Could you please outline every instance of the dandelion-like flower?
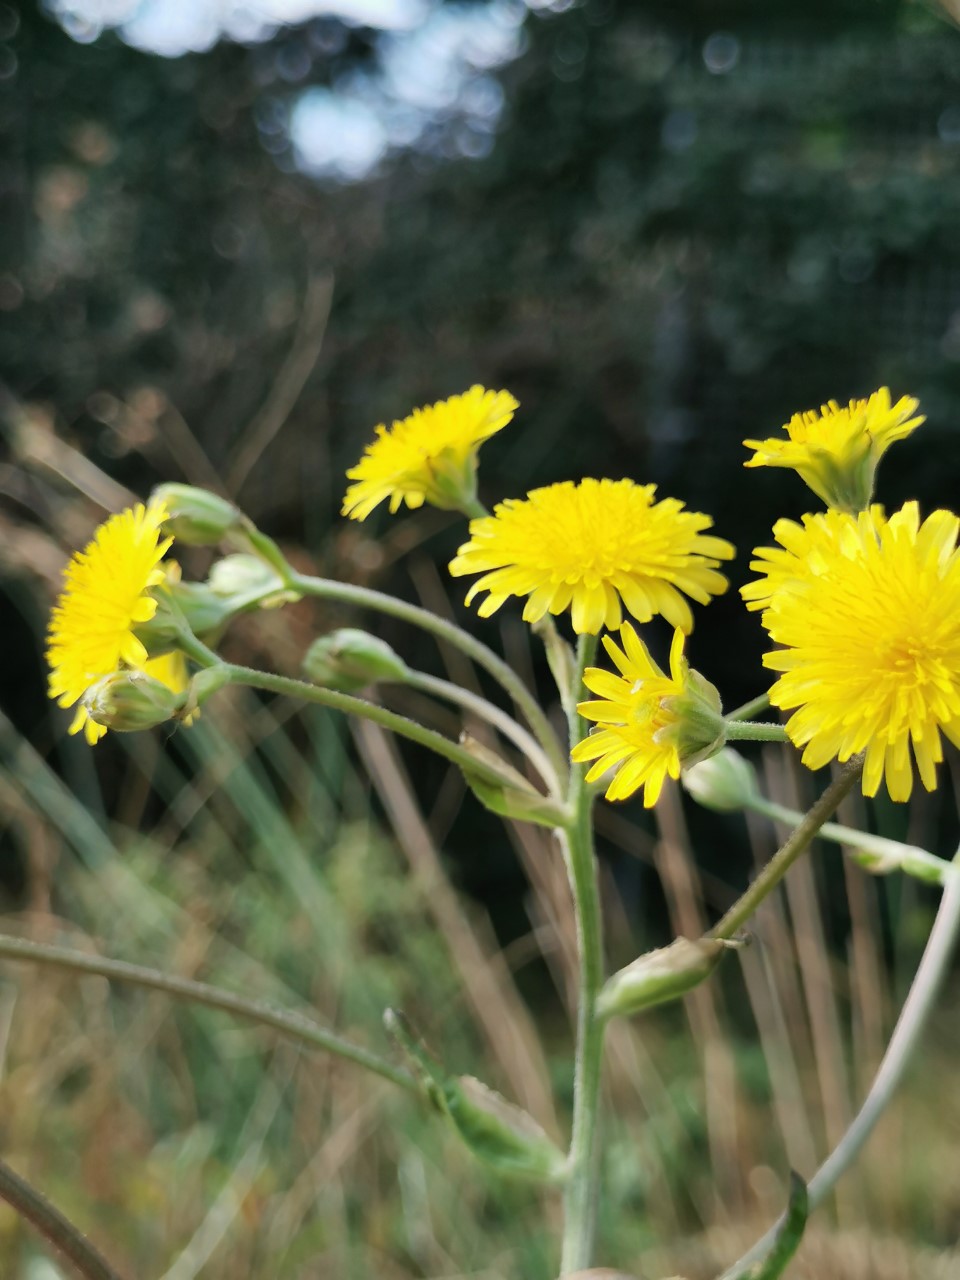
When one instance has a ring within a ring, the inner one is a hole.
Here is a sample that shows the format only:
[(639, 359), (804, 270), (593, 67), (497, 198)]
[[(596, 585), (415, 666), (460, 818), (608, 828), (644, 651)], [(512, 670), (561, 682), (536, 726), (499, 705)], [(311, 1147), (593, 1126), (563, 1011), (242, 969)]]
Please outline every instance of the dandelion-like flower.
[[(136, 625), (151, 619), (158, 605), (148, 592), (165, 578), (160, 562), (172, 540), (161, 536), (161, 525), (167, 513), (163, 502), (151, 502), (146, 508), (142, 504), (110, 517), (98, 530), (84, 551), (75, 554), (65, 570), (63, 589), (51, 616), (46, 657), (51, 669), (48, 692), (63, 708), (77, 704), (92, 685), (124, 666), (142, 670), (149, 659), (146, 649), (134, 633)], [(73, 734), (83, 729), (88, 742), (94, 744), (105, 732), (80, 704), (69, 730)]]
[(725, 591), (729, 583), (716, 567), (736, 553), (729, 542), (702, 532), (713, 525), (710, 516), (684, 510), (683, 502), (670, 498), (655, 502), (656, 485), (639, 486), (630, 480), (585, 479), (578, 483), (564, 482), (531, 491), (525, 499), (509, 499), (497, 505), (492, 516), (471, 520), (470, 536), (448, 568), (454, 576), (483, 573), (466, 595), (468, 605), (479, 592), (488, 593), (477, 612), (490, 617), (510, 596), (526, 597), (523, 620), (532, 623), (570, 609), (575, 632), (583, 634), (620, 627), (624, 610), (643, 623), (658, 613), (686, 633), (692, 629), (693, 617), (684, 595), (702, 604)]
[(906, 395), (892, 404), (889, 389), (884, 386), (864, 400), (851, 400), (846, 408), (832, 400), (822, 406), (819, 413), (813, 410), (795, 414), (784, 426), (788, 439), (744, 440), (744, 445), (757, 451), (746, 463), (747, 467), (769, 466), (794, 468), (806, 483), (828, 506), (853, 511), (863, 510), (871, 500), (877, 463), (891, 444), (906, 437), (926, 419), (916, 413), (919, 401)]
[(754, 553), (758, 558), (750, 562), (750, 568), (763, 576), (739, 589), (749, 610), (767, 609), (780, 594), (824, 571), (837, 555), (857, 556), (862, 544), (860, 524), (871, 530), (883, 519), (883, 507), (874, 505), (859, 516), (831, 509), (821, 513), (803, 515), (801, 523), (786, 519), (777, 520), (772, 532), (780, 546), (755, 548)]
[(643, 786), (645, 808), (655, 805), (667, 777), (678, 779), (683, 763), (690, 763), (722, 745), (723, 725), (719, 696), (714, 687), (690, 668), (683, 654), (684, 634), (677, 628), (670, 651), (670, 675), (666, 675), (655, 662), (631, 625), (625, 622), (620, 631), (622, 650), (609, 635), (603, 637), (603, 645), (621, 674), (591, 667), (584, 672), (584, 684), (599, 699), (578, 704), (580, 714), (600, 726), (572, 749), (571, 758), (575, 763), (594, 761), (586, 775), (587, 782), (595, 781), (612, 768), (616, 771), (605, 793), (607, 800), (624, 800)]
[(864, 751), (863, 794), (875, 795), (883, 779), (893, 801), (907, 801), (914, 783), (910, 749), (925, 789), (936, 787), (936, 766), (942, 759), (941, 733), (960, 746), (960, 553), (956, 547), (960, 520), (949, 511), (936, 511), (921, 523), (917, 503), (909, 502), (887, 520), (877, 507), (838, 527), (834, 545), (822, 538), (818, 546), (819, 563), (805, 574), (801, 563), (788, 583), (770, 599), (761, 621), (773, 640), (786, 647), (764, 655), (764, 664), (781, 674), (769, 693), (773, 705), (793, 712), (785, 727), (792, 741), (803, 748), (803, 762), (813, 769)]
[(341, 513), (359, 521), (365, 519), (382, 501), (389, 500), (391, 513), (395, 513), (404, 501), (410, 508), (419, 508), (425, 501), (444, 509), (460, 509), (475, 497), (477, 452), (481, 444), (509, 423), (519, 403), (507, 391), (489, 391), (478, 385), (463, 394), (414, 411), (402, 421), (395, 421), (389, 429), (382, 424), (375, 428), (377, 439), (367, 447), (362, 458), (346, 475), (355, 482), (347, 488)]

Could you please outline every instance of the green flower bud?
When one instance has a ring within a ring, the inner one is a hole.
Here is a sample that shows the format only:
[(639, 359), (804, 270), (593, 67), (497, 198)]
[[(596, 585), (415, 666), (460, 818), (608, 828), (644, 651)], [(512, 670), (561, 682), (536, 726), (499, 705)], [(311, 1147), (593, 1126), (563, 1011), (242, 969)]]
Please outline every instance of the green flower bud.
[(721, 751), (683, 771), (681, 779), (683, 786), (696, 801), (705, 807), (722, 812), (733, 812), (748, 807), (752, 799), (760, 794), (755, 771), (752, 765), (734, 749), (726, 747)]
[(233, 613), (255, 608), (274, 608), (297, 601), (302, 598), (298, 593), (284, 586), (283, 580), (274, 568), (257, 556), (243, 553), (237, 553), (223, 558), (213, 565), (208, 576), (208, 587), (216, 595), (228, 602)]
[(409, 1057), (427, 1095), (475, 1156), (502, 1174), (547, 1183), (564, 1181), (568, 1171), (566, 1157), (531, 1116), (472, 1076), (449, 1077), (423, 1044), (403, 1014), (389, 1008), (384, 1015), (385, 1026)]
[(461, 767), (464, 777), (471, 791), (485, 807), (499, 816), (533, 823), (552, 828), (566, 824), (569, 814), (560, 802), (537, 791), (526, 778), (498, 755), (464, 732), (460, 737), (460, 745), (485, 768), (474, 773), (466, 767)]
[(674, 1000), (684, 995), (710, 976), (725, 951), (738, 944), (710, 938), (690, 939), (680, 937), (666, 947), (646, 953), (613, 975), (602, 988), (597, 1001), (597, 1014), (602, 1018), (630, 1015)]
[(232, 503), (206, 490), (185, 484), (168, 483), (157, 486), (152, 496), (153, 500), (163, 500), (169, 514), (164, 523), (164, 528), (178, 540), (188, 545), (205, 546), (218, 544), (227, 534), (242, 527), (245, 522), (243, 515)]
[(508, 1101), (473, 1076), (461, 1076), (445, 1081), (441, 1090), (445, 1112), (460, 1137), (475, 1156), (503, 1174), (548, 1183), (560, 1183), (566, 1176), (566, 1158), (536, 1121), (521, 1108)]
[(175, 692), (167, 685), (141, 671), (131, 670), (116, 672), (99, 680), (87, 690), (82, 699), (83, 706), (92, 720), (108, 729), (118, 732), (130, 732), (152, 728), (179, 715), (186, 702), (186, 691)]
[(407, 679), (408, 667), (386, 642), (361, 630), (349, 628), (343, 628), (316, 639), (306, 653), (302, 665), (304, 672), (314, 683), (343, 692), (353, 692), (378, 681), (403, 682)]

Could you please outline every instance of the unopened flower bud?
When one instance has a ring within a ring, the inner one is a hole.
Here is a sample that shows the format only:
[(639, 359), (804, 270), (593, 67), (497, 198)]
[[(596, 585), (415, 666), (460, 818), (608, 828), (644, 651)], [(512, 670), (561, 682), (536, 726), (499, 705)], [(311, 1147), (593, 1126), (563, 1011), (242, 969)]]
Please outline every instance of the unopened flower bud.
[(302, 664), (304, 672), (314, 683), (343, 692), (353, 692), (378, 681), (403, 682), (407, 679), (408, 667), (386, 642), (361, 630), (350, 628), (343, 628), (316, 639), (306, 653)]
[(119, 732), (130, 732), (152, 728), (177, 716), (186, 702), (186, 692), (173, 690), (166, 684), (142, 671), (131, 670), (116, 672), (99, 680), (87, 690), (82, 699), (83, 705), (92, 720), (108, 729)]
[(627, 1016), (674, 1000), (684, 995), (710, 976), (726, 949), (736, 945), (719, 939), (703, 938), (692, 940), (680, 936), (668, 946), (646, 953), (613, 975), (602, 988), (597, 1001), (597, 1013), (599, 1017)]
[(213, 565), (208, 576), (208, 587), (216, 595), (228, 602), (231, 610), (237, 612), (253, 608), (274, 608), (302, 599), (299, 594), (286, 586), (277, 571), (257, 555), (238, 553), (224, 557)]
[(460, 743), (479, 764), (476, 773), (463, 765), (462, 769), (467, 785), (484, 807), (500, 816), (553, 828), (565, 824), (569, 815), (560, 802), (537, 791), (526, 778), (495, 752), (486, 747), (464, 732), (460, 737)]
[(449, 1122), (473, 1155), (503, 1174), (548, 1183), (561, 1182), (568, 1173), (567, 1159), (532, 1116), (471, 1076), (449, 1077), (436, 1059), (426, 1048), (403, 1014), (389, 1008), (384, 1015), (385, 1026), (409, 1057), (430, 1099)]
[(682, 785), (697, 802), (705, 807), (722, 812), (733, 812), (748, 807), (751, 800), (760, 793), (754, 768), (745, 758), (732, 748), (726, 746), (722, 751), (684, 770), (681, 777)]
[(245, 520), (242, 514), (232, 503), (204, 489), (184, 484), (168, 483), (156, 487), (152, 498), (164, 501), (169, 514), (163, 525), (176, 539), (188, 545), (203, 546), (216, 545), (229, 533), (242, 526)]

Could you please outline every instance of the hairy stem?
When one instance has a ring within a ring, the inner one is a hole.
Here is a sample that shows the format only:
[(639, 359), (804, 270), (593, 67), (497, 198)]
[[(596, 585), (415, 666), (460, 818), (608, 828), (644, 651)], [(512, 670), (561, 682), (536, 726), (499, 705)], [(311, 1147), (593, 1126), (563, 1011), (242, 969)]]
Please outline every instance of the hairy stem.
[[(604, 1023), (597, 1015), (596, 1003), (603, 981), (602, 923), (591, 817), (592, 795), (584, 780), (584, 768), (575, 766), (571, 774), (569, 802), (575, 818), (564, 834), (565, 853), (576, 913), (579, 962), (577, 1033), (572, 1135), (569, 1153), (569, 1176), (564, 1195), (564, 1228), (560, 1275), (564, 1276), (588, 1267), (592, 1261), (596, 1228), (599, 1166), (599, 1112)], [(583, 669), (593, 660), (597, 638), (582, 635), (578, 648), (578, 677), (568, 696), (567, 711), (571, 743), (582, 737), (583, 726), (576, 709)]]
[(453, 623), (427, 610), (371, 589), (298, 573), (287, 565), (286, 583), (295, 591), (318, 598), (335, 600), (380, 612), (419, 627), (463, 652), (496, 679), (522, 712), (559, 777), (566, 776), (567, 762), (557, 737), (545, 713), (534, 696), (509, 665), (487, 646)]
[[(949, 967), (960, 932), (960, 877), (954, 877), (946, 888), (916, 973), (888, 1046), (873, 1082), (860, 1110), (835, 1148), (823, 1163), (809, 1184), (809, 1206), (811, 1210), (823, 1202), (863, 1148), (898, 1087), (917, 1048), (943, 979)], [(782, 1219), (721, 1276), (721, 1280), (739, 1280), (747, 1267), (765, 1256), (775, 1241)], [(959, 849), (952, 863), (960, 869)]]
[(154, 969), (61, 947), (41, 944), (0, 933), (0, 958), (45, 965), (75, 972), (98, 975), (111, 980), (159, 990), (174, 998), (214, 1008), (269, 1027), (312, 1046), (346, 1059), (401, 1087), (417, 1091), (418, 1084), (409, 1073), (362, 1047), (351, 1043), (300, 1013), (279, 1009), (264, 1002), (243, 997), (223, 989), (193, 980), (176, 977)]
[(761, 723), (728, 719), (725, 724), (725, 735), (728, 741), (744, 740), (784, 742), (789, 740), (784, 726), (778, 723), (761, 722)]
[(79, 1229), (41, 1194), (4, 1162), (0, 1161), (0, 1197), (33, 1226), (72, 1266), (78, 1274), (88, 1280), (121, 1280), (119, 1275)]
[(769, 862), (763, 868), (741, 897), (709, 932), (708, 936), (720, 939), (730, 939), (779, 883), (798, 857), (803, 853), (855, 784), (862, 772), (864, 756), (858, 755), (844, 765), (839, 775), (827, 788), (797, 825)]
[(502, 709), (480, 696), (454, 683), (424, 672), (409, 669), (404, 684), (455, 704), (487, 721), (522, 752), (536, 769), (553, 794), (559, 794), (559, 781), (549, 759), (535, 738)]

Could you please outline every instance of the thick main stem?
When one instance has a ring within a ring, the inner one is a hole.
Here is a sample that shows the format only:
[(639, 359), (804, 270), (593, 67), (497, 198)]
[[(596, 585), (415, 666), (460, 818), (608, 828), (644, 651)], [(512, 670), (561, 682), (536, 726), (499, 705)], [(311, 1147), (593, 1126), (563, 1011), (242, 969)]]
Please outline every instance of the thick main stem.
[(852, 788), (860, 776), (863, 766), (863, 755), (858, 755), (844, 765), (840, 774), (825, 790), (740, 898), (710, 931), (708, 936), (720, 939), (729, 939), (735, 934), (779, 883), (796, 860), (806, 849)]
[[(574, 818), (564, 834), (565, 852), (576, 912), (579, 965), (577, 1036), (572, 1137), (569, 1153), (569, 1177), (564, 1194), (564, 1230), (560, 1273), (562, 1277), (591, 1265), (596, 1231), (599, 1165), (599, 1112), (604, 1023), (596, 1014), (597, 998), (603, 982), (602, 924), (591, 815), (592, 795), (584, 780), (584, 769), (575, 765), (571, 774), (569, 802)], [(592, 659), (596, 643), (595, 637), (583, 636), (578, 649), (578, 677), (569, 697), (567, 712), (571, 744), (578, 740), (585, 729), (575, 708), (584, 668)]]

